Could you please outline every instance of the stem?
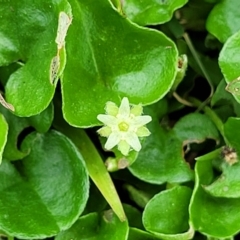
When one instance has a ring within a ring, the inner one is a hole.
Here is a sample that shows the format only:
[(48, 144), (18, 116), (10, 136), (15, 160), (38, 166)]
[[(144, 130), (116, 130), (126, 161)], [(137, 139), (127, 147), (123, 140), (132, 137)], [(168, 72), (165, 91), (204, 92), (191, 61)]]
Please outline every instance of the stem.
[(193, 104), (190, 102), (189, 102), (178, 95), (177, 92), (173, 92), (173, 96), (176, 100), (184, 105), (188, 106), (193, 107)]
[(207, 104), (209, 100), (212, 96), (214, 92), (214, 87), (213, 87), (211, 79), (209, 75), (201, 61), (192, 43), (190, 38), (189, 37), (187, 33), (184, 33), (183, 36), (195, 60), (199, 66), (202, 72), (209, 84), (211, 91), (209, 97), (198, 107), (201, 109)]
[[(222, 121), (217, 115), (210, 107), (206, 106), (204, 106), (202, 110), (204, 111), (207, 116), (211, 119), (216, 126), (223, 138), (226, 144), (228, 144), (228, 142), (226, 138), (225, 139), (224, 130), (224, 126)], [(202, 106), (202, 102), (196, 99), (197, 98), (190, 97), (189, 100), (197, 107)]]

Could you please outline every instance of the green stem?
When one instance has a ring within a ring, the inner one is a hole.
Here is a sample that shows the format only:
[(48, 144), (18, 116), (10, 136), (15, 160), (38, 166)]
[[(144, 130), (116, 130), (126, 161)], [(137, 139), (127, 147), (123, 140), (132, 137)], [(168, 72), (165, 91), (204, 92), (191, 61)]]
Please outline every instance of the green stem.
[(190, 38), (189, 37), (187, 33), (184, 33), (183, 36), (195, 60), (199, 66), (203, 74), (208, 82), (209, 85), (211, 90), (209, 97), (199, 106), (200, 109), (205, 106), (208, 102), (209, 100), (212, 96), (214, 92), (214, 87), (213, 87), (211, 79), (207, 71), (201, 61), (192, 43)]
[[(201, 109), (204, 111), (207, 116), (211, 119), (219, 131), (223, 138), (226, 144), (228, 144), (228, 142), (226, 138), (225, 139), (224, 130), (224, 126), (222, 121), (218, 116), (210, 107), (206, 106)], [(191, 102), (197, 107), (201, 106), (202, 104), (203, 103), (195, 98), (191, 97), (189, 98), (190, 102)]]
[(9, 239), (7, 240), (14, 240), (14, 238), (15, 237), (11, 236), (6, 237)]

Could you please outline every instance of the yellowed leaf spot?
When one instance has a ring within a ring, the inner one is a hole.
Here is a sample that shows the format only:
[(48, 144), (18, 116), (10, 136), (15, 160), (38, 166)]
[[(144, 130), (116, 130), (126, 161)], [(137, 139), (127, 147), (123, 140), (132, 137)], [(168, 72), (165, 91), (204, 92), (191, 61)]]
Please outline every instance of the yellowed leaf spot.
[(65, 38), (67, 33), (67, 31), (71, 23), (72, 19), (64, 12), (60, 12), (59, 17), (58, 23), (57, 36), (55, 40), (58, 46), (58, 49), (60, 49), (64, 46), (65, 42)]
[(12, 111), (16, 111), (15, 110), (12, 104), (7, 103), (1, 94), (0, 92), (0, 103), (6, 108)]

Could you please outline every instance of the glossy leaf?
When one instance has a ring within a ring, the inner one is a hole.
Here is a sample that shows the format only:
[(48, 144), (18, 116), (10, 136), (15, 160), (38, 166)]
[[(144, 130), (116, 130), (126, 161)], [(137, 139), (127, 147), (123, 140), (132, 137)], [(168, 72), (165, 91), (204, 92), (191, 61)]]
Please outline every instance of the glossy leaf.
[(148, 112), (146, 107), (146, 113), (152, 116), (153, 120), (149, 125), (149, 128), (152, 134), (147, 138), (143, 145), (143, 148), (140, 152), (137, 159), (130, 168), (130, 171), (137, 177), (145, 181), (158, 184), (161, 184), (165, 182), (185, 182), (190, 180), (193, 178), (193, 174), (188, 165), (184, 159), (183, 146), (190, 143), (195, 142), (197, 143), (202, 142), (208, 138), (214, 139), (218, 142), (219, 135), (215, 126), (208, 117), (197, 113), (190, 114), (185, 116), (177, 122), (172, 131), (166, 132), (163, 128), (159, 126), (158, 119), (154, 116), (154, 112)]
[(177, 52), (175, 44), (162, 33), (151, 29), (143, 28), (131, 23), (120, 15), (111, 5), (109, 1), (103, 0), (96, 1), (83, 0), (81, 1), (71, 0), (74, 18), (66, 39), (67, 59), (67, 63), (62, 80), (63, 108), (64, 117), (70, 125), (81, 127), (88, 127), (101, 124), (97, 119), (97, 115), (104, 112), (104, 108), (107, 101), (115, 102), (118, 106), (123, 97), (128, 97), (130, 102), (134, 104), (142, 103), (147, 104), (155, 102), (163, 97), (167, 93), (174, 81), (177, 69)]
[(194, 233), (193, 229), (190, 229), (188, 222), (189, 220), (188, 207), (192, 192), (190, 188), (183, 186), (179, 186), (163, 191), (156, 195), (149, 201), (144, 210), (143, 215), (143, 223), (145, 228), (157, 236), (163, 239), (191, 239)]
[(226, 42), (228, 38), (238, 31), (240, 28), (239, 24), (238, 24), (240, 20), (239, 10), (240, 6), (240, 2), (237, 0), (223, 0), (216, 4), (215, 6), (212, 10), (208, 17), (206, 26), (208, 31), (222, 42)]
[(58, 234), (55, 238), (55, 240), (64, 240), (68, 239), (75, 240), (110, 240), (108, 239), (115, 240), (127, 240), (128, 232), (128, 227), (127, 222), (121, 222), (111, 210), (107, 210), (103, 214), (91, 213), (82, 217), (69, 229), (65, 231)]
[(239, 211), (240, 205), (240, 198), (231, 199), (229, 198), (218, 198), (214, 197), (209, 194), (203, 189), (202, 185), (208, 185), (212, 182), (214, 177), (213, 172), (212, 165), (212, 161), (197, 161), (195, 166), (196, 176), (196, 181), (194, 190), (190, 205), (190, 219), (193, 226), (195, 230), (212, 237), (221, 238), (225, 238), (230, 237), (237, 233), (240, 229), (240, 215)]
[(22, 150), (31, 149), (30, 154), (21, 161), (17, 161), (14, 165), (6, 161), (3, 162), (0, 168), (0, 192), (1, 196), (0, 201), (0, 228), (8, 234), (13, 235), (19, 238), (43, 238), (54, 235), (61, 231), (69, 228), (76, 220), (84, 209), (88, 196), (88, 178), (85, 166), (81, 156), (76, 148), (68, 138), (54, 130), (46, 134), (32, 133), (23, 141)]
[(240, 149), (239, 144), (240, 138), (238, 134), (236, 134), (236, 129), (240, 128), (240, 118), (229, 118), (227, 122), (226, 122), (224, 126), (224, 130), (225, 136), (233, 149), (229, 149), (225, 154), (226, 155), (222, 154), (223, 158), (222, 160), (221, 167), (222, 173), (220, 177), (210, 185), (203, 188), (210, 194), (217, 197), (234, 198), (240, 198), (240, 175), (239, 177), (240, 165), (239, 159)]
[(167, 0), (169, 1), (161, 0), (162, 1), (156, 0), (150, 0), (146, 1), (142, 0), (124, 0), (122, 6), (123, 14), (128, 18), (134, 22), (138, 24), (143, 26), (148, 25), (155, 25), (164, 23), (169, 21), (172, 17), (175, 10), (181, 7), (186, 4), (189, 0)]
[[(238, 77), (240, 77), (240, 58), (238, 53), (240, 50), (240, 31), (235, 34), (229, 38), (223, 47), (220, 53), (219, 60), (219, 64), (222, 72), (227, 83), (228, 84), (230, 84), (237, 80)], [(240, 86), (235, 85), (232, 89), (233, 90), (229, 90), (237, 101), (240, 102), (240, 96), (238, 92), (238, 89)]]
[(19, 143), (19, 136), (22, 131), (30, 126), (35, 128), (38, 132), (43, 133), (48, 131), (51, 126), (53, 118), (53, 106), (51, 103), (44, 111), (37, 115), (27, 118), (21, 118), (16, 116), (8, 110), (1, 106), (0, 107), (0, 112), (4, 115), (9, 126), (9, 132), (6, 146), (4, 150), (4, 157), (8, 160), (15, 160), (22, 159), (28, 152), (28, 150), (25, 152), (20, 151), (17, 146)]
[[(71, 9), (69, 3), (65, 0), (61, 0), (51, 1), (44, 3), (37, 1), (30, 1), (25, 0), (21, 1), (1, 1), (0, 16), (1, 16), (0, 25), (0, 66), (4, 66), (14, 62), (21, 62), (22, 66), (13, 73), (11, 75), (5, 87), (6, 96), (7, 102), (11, 103), (15, 109), (15, 114), (22, 116), (30, 116), (38, 114), (48, 106), (54, 94), (56, 83), (55, 79), (60, 74), (61, 70), (64, 66), (65, 59), (64, 54), (64, 47), (60, 50), (55, 40), (57, 36), (57, 31), (60, 13), (65, 12), (71, 19)], [(57, 56), (60, 62), (53, 63)]]
[(8, 125), (5, 119), (1, 113), (0, 116), (0, 163), (1, 165), (3, 151), (7, 141), (8, 129)]

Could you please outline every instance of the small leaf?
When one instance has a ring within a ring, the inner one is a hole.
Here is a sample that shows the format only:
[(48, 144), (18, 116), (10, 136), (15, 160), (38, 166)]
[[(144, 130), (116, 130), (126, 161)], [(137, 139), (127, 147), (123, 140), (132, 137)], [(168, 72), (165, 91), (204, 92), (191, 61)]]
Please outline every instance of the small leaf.
[(81, 127), (89, 127), (100, 124), (97, 119), (97, 115), (103, 113), (105, 105), (109, 100), (119, 105), (121, 98), (128, 97), (130, 102), (134, 104), (142, 103), (144, 105), (152, 103), (162, 98), (169, 90), (174, 81), (177, 70), (177, 50), (175, 44), (161, 32), (150, 29), (139, 27), (121, 16), (114, 10), (109, 1), (103, 0), (94, 1), (84, 0), (79, 1), (71, 0), (74, 18), (66, 39), (66, 43), (67, 56), (72, 56), (67, 58), (67, 63), (62, 79), (61, 77), (63, 100), (63, 109), (64, 117), (70, 125)]
[(229, 149), (222, 152), (222, 156), (220, 155), (222, 158), (219, 164), (221, 168), (222, 172), (221, 176), (215, 181), (209, 185), (203, 188), (210, 194), (217, 197), (234, 198), (240, 198), (240, 178), (239, 174), (240, 168), (240, 148), (239, 144), (240, 140), (240, 136), (236, 133), (236, 129), (240, 128), (240, 118), (229, 118), (227, 122), (225, 123), (224, 128), (224, 133), (229, 143), (233, 149)]
[[(14, 114), (21, 116), (30, 116), (38, 114), (48, 106), (54, 94), (56, 83), (52, 81), (60, 74), (59, 70), (63, 68), (65, 64), (64, 52), (64, 48), (60, 51), (55, 40), (57, 36), (57, 29), (59, 22), (59, 15), (63, 12), (71, 17), (71, 9), (69, 4), (66, 0), (50, 1), (44, 4), (42, 2), (22, 0), (24, 1), (5, 1), (1, 2), (0, 15), (1, 15), (0, 42), (0, 66), (5, 66), (15, 62), (21, 62), (21, 67), (11, 74), (5, 86), (6, 101), (12, 105), (15, 109)], [(52, 60), (60, 57), (60, 63), (53, 67)]]
[(24, 141), (22, 145), (22, 151), (31, 148), (30, 154), (21, 161), (17, 161), (14, 165), (7, 161), (3, 161), (0, 170), (0, 176), (1, 180), (0, 185), (0, 228), (5, 232), (11, 236), (15, 236), (19, 238), (44, 238), (55, 235), (61, 231), (69, 228), (76, 220), (84, 209), (88, 196), (88, 191), (89, 183), (86, 168), (82, 158), (78, 151), (71, 141), (63, 135), (55, 131), (44, 134), (33, 133), (28, 136)]
[(220, 198), (214, 197), (209, 194), (203, 189), (202, 185), (208, 185), (212, 182), (214, 177), (213, 172), (212, 165), (212, 161), (197, 161), (195, 166), (196, 176), (196, 181), (190, 205), (190, 218), (191, 222), (195, 230), (206, 235), (218, 238), (224, 238), (230, 237), (236, 234), (240, 229), (240, 215), (239, 211), (240, 207), (240, 198), (231, 199), (229, 198)]
[(134, 22), (138, 24), (143, 26), (148, 25), (155, 25), (164, 23), (169, 21), (172, 17), (175, 10), (185, 5), (188, 1), (189, 0), (150, 0), (146, 1), (132, 0), (126, 0), (124, 1), (123, 2), (123, 7), (122, 5), (124, 16), (125, 16)]
[(207, 24), (206, 26), (208, 31), (222, 42), (226, 42), (228, 38), (238, 31), (240, 28), (239, 24), (240, 18), (239, 12), (240, 4), (239, 0), (223, 0), (216, 4), (210, 13), (207, 20)]
[(58, 234), (55, 238), (55, 240), (64, 240), (68, 239), (77, 240), (81, 239), (88, 240), (126, 240), (128, 235), (128, 227), (127, 222), (121, 222), (111, 210), (107, 211), (103, 212), (103, 214), (91, 213), (82, 217), (69, 229)]
[(0, 165), (2, 161), (2, 157), (3, 151), (7, 141), (8, 129), (8, 125), (5, 119), (1, 113), (0, 116)]
[(163, 191), (156, 195), (149, 201), (144, 210), (143, 215), (143, 224), (146, 229), (162, 239), (174, 239), (185, 240), (193, 238), (194, 233), (193, 229), (190, 228), (188, 222), (189, 220), (188, 207), (192, 192), (190, 188), (183, 186), (178, 186), (171, 189)]
[(237, 54), (240, 50), (240, 31), (236, 33), (227, 40), (222, 49), (220, 53), (219, 59), (219, 63), (221, 70), (228, 85), (227, 87), (228, 91), (232, 93), (235, 99), (239, 102), (240, 102), (240, 96), (238, 92), (238, 88), (240, 88), (239, 84), (238, 77), (240, 77), (240, 58), (238, 54)]

